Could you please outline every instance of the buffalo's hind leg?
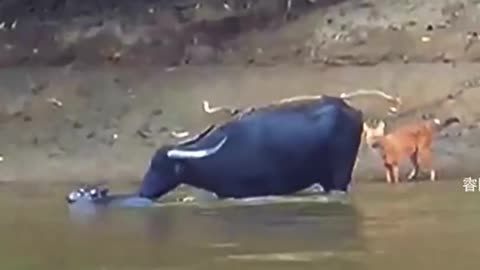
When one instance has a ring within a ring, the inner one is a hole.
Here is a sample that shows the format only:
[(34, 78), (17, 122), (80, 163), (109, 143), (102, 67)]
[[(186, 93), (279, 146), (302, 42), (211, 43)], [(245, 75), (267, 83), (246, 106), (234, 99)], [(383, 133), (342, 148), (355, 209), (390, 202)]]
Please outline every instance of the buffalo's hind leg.
[(340, 135), (335, 138), (329, 152), (331, 156), (330, 161), (331, 177), (331, 189), (344, 192), (348, 192), (348, 188), (351, 182), (353, 173), (357, 159), (358, 154), (361, 141), (361, 136), (362, 126), (348, 128), (347, 125), (354, 125), (350, 122), (341, 127), (339, 131)]

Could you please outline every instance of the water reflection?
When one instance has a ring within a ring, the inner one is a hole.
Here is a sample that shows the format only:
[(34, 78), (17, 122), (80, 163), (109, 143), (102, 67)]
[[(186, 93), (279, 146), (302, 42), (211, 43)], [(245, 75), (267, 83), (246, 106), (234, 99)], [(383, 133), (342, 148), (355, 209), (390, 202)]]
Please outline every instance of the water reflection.
[[(209, 245), (213, 243), (234, 243), (244, 242), (248, 246), (253, 244), (260, 249), (262, 244), (248, 241), (256, 241), (248, 235), (257, 235), (269, 243), (277, 241), (287, 241), (292, 248), (302, 248), (315, 247), (322, 243), (340, 243), (342, 238), (353, 239), (358, 237), (358, 231), (359, 217), (353, 205), (337, 202), (321, 202), (325, 200), (305, 199), (292, 202), (287, 199), (273, 204), (244, 202), (223, 202), (216, 204), (192, 204), (166, 203), (153, 208), (131, 209), (116, 209), (93, 207), (81, 207), (82, 212), (69, 210), (69, 217), (72, 224), (87, 228), (95, 224), (99, 226), (120, 226), (138, 233), (145, 233), (147, 237), (158, 241), (193, 242)], [(336, 235), (341, 232), (342, 237), (329, 238), (328, 235)], [(282, 245), (277, 245), (278, 251), (282, 251)]]
[(244, 202), (223, 202), (219, 204), (205, 204), (173, 205), (144, 209), (96, 209), (86, 215), (70, 214), (70, 222), (89, 237), (93, 238), (98, 237), (98, 232), (112, 227), (121, 228), (124, 234), (133, 234), (156, 246), (156, 250), (168, 250), (175, 253), (203, 251), (210, 255), (200, 259), (228, 265), (234, 262), (256, 261), (279, 262), (283, 261), (296, 262), (309, 262), (326, 258), (330, 255), (345, 252), (364, 252), (360, 234), (360, 217), (352, 204), (337, 202), (323, 202), (317, 199), (297, 199), (292, 201), (288, 199), (274, 203)]

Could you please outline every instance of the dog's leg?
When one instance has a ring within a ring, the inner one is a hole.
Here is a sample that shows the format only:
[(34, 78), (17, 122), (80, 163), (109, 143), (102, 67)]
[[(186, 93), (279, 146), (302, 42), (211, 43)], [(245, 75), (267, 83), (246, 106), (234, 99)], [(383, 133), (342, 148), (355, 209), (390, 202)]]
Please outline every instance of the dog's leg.
[(418, 160), (420, 164), (421, 167), (430, 172), (430, 179), (431, 181), (435, 181), (436, 179), (436, 173), (432, 165), (432, 154), (431, 149), (425, 149), (420, 152), (419, 151), (419, 156)]
[(399, 169), (398, 165), (393, 165), (392, 171), (394, 183), (399, 183)]
[(385, 171), (387, 183), (391, 183), (392, 181), (392, 174), (393, 174), (392, 170), (392, 166), (387, 164), (385, 166)]
[(411, 155), (410, 159), (413, 166), (413, 168), (409, 174), (408, 176), (408, 180), (411, 180), (417, 177), (418, 175), (419, 170), (419, 166), (418, 162), (417, 153), (415, 153)]

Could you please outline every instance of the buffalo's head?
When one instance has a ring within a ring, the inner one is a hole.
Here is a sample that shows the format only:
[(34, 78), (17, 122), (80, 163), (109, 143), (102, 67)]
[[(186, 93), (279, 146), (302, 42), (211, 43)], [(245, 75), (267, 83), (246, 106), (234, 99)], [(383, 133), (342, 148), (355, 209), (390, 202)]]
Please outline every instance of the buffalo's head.
[(109, 190), (107, 187), (99, 186), (86, 186), (79, 188), (69, 193), (66, 197), (67, 203), (72, 204), (80, 200), (85, 200), (92, 201), (100, 199), (106, 197), (108, 194)]
[(139, 192), (139, 196), (151, 199), (156, 199), (177, 187), (182, 181), (181, 176), (183, 168), (183, 160), (190, 159), (198, 159), (207, 157), (216, 153), (223, 146), (227, 139), (227, 136), (222, 139), (213, 146), (207, 148), (191, 150), (179, 149), (182, 145), (178, 146), (178, 148), (170, 147), (162, 147), (161, 149), (157, 150), (150, 162), (149, 168), (144, 177)]

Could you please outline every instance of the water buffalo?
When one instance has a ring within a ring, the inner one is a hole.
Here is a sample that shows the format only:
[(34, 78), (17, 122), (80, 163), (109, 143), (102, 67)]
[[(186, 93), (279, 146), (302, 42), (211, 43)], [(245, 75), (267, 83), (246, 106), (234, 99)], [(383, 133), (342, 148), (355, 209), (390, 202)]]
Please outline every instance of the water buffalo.
[(218, 126), (213, 125), (206, 130), (190, 140), (173, 145), (163, 146), (154, 153), (139, 190), (135, 196), (152, 200), (158, 199), (181, 184), (187, 184), (211, 192), (219, 198), (247, 198), (264, 196), (292, 194), (310, 187), (315, 184), (320, 184), (327, 193), (335, 190), (347, 193), (360, 144), (363, 130), (363, 112), (348, 105), (344, 97), (323, 96), (301, 101), (297, 100), (250, 110)]

